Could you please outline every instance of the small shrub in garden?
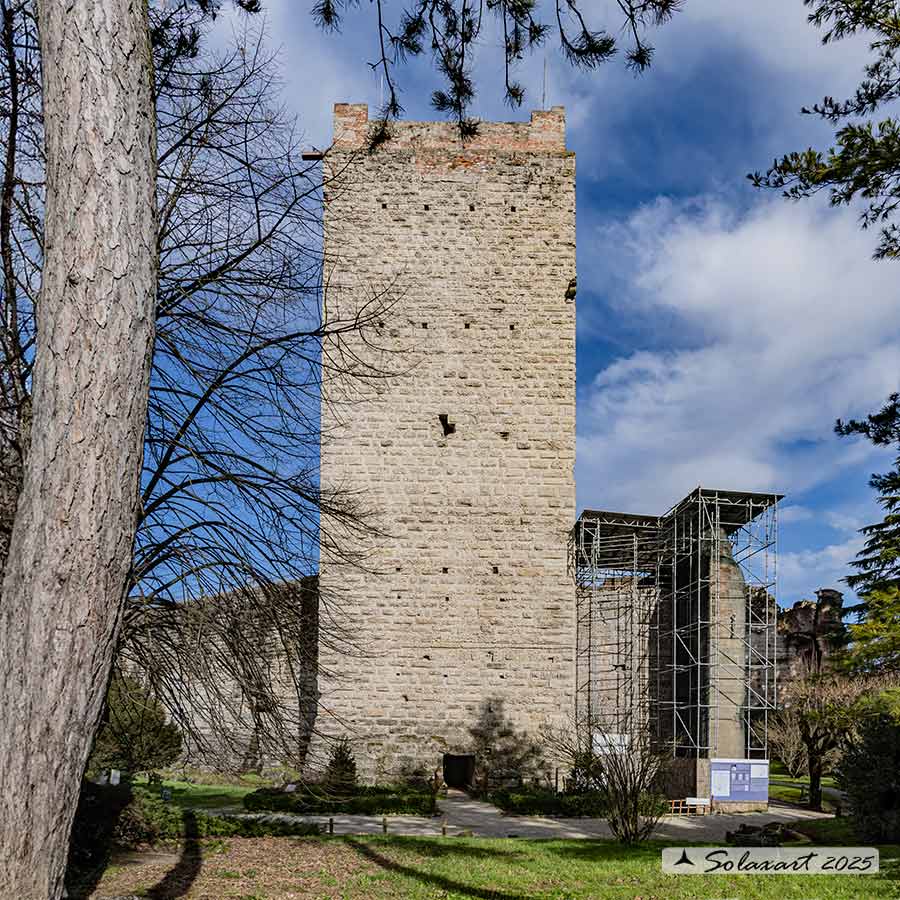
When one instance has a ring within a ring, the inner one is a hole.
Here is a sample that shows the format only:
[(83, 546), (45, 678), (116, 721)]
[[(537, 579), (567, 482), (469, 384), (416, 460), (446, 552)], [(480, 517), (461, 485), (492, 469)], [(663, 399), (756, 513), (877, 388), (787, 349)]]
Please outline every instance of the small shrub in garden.
[(135, 788), (131, 802), (123, 810), (114, 833), (114, 841), (118, 846), (131, 847), (143, 844), (154, 844), (164, 840), (175, 839), (183, 836), (184, 830), (182, 811), (178, 807), (165, 803), (159, 796), (141, 788)]
[(356, 792), (357, 782), (357, 773), (355, 760), (350, 743), (346, 737), (342, 737), (333, 745), (324, 776), (324, 785), (327, 790), (340, 797), (349, 796)]
[(607, 814), (608, 806), (604, 794), (598, 791), (590, 791), (572, 794), (559, 794), (551, 789), (536, 788), (504, 789), (491, 792), (487, 800), (506, 812), (521, 815), (572, 817), (603, 817)]
[(366, 786), (357, 788), (355, 795), (339, 797), (327, 790), (318, 790), (314, 787), (302, 787), (291, 793), (276, 789), (263, 788), (246, 795), (243, 801), (245, 808), (250, 811), (285, 812), (299, 814), (328, 814), (335, 813), (369, 815), (392, 814), (431, 815), (435, 809), (435, 797), (431, 790), (417, 789), (400, 786)]

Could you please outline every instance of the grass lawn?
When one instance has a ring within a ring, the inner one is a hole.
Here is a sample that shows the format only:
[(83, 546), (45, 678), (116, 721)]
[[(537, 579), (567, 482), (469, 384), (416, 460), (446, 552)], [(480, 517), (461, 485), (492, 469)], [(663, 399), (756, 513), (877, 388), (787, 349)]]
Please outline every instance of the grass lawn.
[(183, 896), (195, 900), (286, 900), (290, 898), (445, 898), (492, 898), (498, 900), (518, 898), (672, 900), (679, 898), (803, 898), (900, 898), (900, 846), (882, 849), (882, 873), (874, 876), (663, 876), (660, 867), (661, 842), (629, 850), (601, 841), (336, 836), (316, 838), (258, 838), (208, 841), (195, 852), (168, 857), (132, 855), (133, 861), (108, 867), (93, 897), (133, 895), (161, 900)]
[[(804, 789), (808, 792), (809, 779), (805, 777), (795, 778), (790, 775), (779, 761), (772, 761), (770, 772), (770, 784), (769, 795), (770, 799), (799, 805), (806, 805), (806, 800), (801, 804), (801, 796)], [(835, 806), (832, 798), (824, 793), (823, 798), (823, 808), (827, 811), (833, 811)], [(834, 777), (826, 776), (822, 780), (822, 788), (836, 788)]]
[[(166, 779), (161, 783), (172, 790), (171, 802), (181, 808), (191, 808), (207, 810), (234, 808), (242, 809), (243, 796), (259, 788), (259, 783), (247, 784), (204, 784)], [(146, 785), (146, 780), (136, 780), (136, 784)]]

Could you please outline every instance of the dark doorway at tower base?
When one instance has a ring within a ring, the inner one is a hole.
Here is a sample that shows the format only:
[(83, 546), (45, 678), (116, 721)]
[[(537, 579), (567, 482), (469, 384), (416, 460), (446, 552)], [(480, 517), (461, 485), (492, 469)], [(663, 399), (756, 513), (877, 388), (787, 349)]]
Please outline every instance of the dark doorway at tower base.
[(462, 755), (450, 754), (443, 754), (443, 779), (448, 787), (466, 790), (471, 786), (473, 780), (475, 768), (475, 756), (471, 754)]

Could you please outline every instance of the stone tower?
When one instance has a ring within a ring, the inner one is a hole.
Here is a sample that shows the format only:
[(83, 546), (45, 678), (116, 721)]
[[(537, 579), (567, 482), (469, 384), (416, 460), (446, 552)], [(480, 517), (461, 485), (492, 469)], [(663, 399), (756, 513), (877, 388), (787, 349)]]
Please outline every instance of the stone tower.
[(366, 105), (336, 104), (334, 112), (334, 147), (325, 160), (325, 246), (330, 268), (325, 301), (329, 313), (344, 316), (379, 291), (391, 291), (398, 301), (369, 335), (378, 352), (351, 334), (344, 349), (361, 355), (397, 350), (394, 369), (405, 369), (362, 398), (323, 374), (321, 478), (323, 486), (354, 490), (378, 515), (386, 536), (367, 541), (367, 572), (339, 562), (323, 543), (320, 565), (322, 609), (337, 605), (361, 652), (353, 657), (320, 650), (323, 677), (319, 732), (350, 735), (362, 774), (375, 778), (441, 766), (443, 754), (472, 754), (486, 722), (535, 736), (542, 723), (561, 725), (573, 711), (575, 626), (573, 585), (567, 574), (567, 536), (575, 517), (575, 161), (565, 144), (564, 110), (533, 112), (528, 123), (482, 123), (476, 136), (463, 142), (454, 123), (397, 122), (391, 140), (371, 154), (367, 150), (370, 124)]

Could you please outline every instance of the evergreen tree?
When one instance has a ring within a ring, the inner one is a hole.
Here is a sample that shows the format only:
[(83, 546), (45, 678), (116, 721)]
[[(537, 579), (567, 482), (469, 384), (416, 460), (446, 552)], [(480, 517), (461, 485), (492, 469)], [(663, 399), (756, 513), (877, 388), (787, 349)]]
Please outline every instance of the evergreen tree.
[(840, 436), (862, 435), (878, 446), (894, 446), (898, 452), (893, 468), (889, 472), (871, 475), (870, 484), (878, 493), (878, 501), (884, 512), (884, 519), (861, 529), (866, 538), (864, 547), (852, 564), (858, 570), (846, 580), (859, 593), (860, 603), (847, 611), (859, 613), (860, 621), (850, 626), (851, 638), (848, 660), (853, 668), (864, 670), (900, 669), (900, 394), (894, 393), (880, 410), (860, 421), (836, 422), (835, 430)]
[(856, 832), (862, 840), (878, 843), (893, 843), (900, 840), (900, 690), (893, 688), (877, 693), (858, 704), (858, 721), (853, 739), (846, 750), (837, 771), (837, 783), (846, 793), (851, 807)]
[(355, 793), (357, 786), (357, 772), (355, 759), (349, 739), (342, 736), (332, 747), (324, 778), (324, 783), (327, 789), (339, 797), (349, 797)]
[(872, 58), (864, 70), (864, 77), (852, 97), (841, 101), (828, 96), (803, 113), (817, 116), (837, 126), (835, 146), (824, 152), (812, 148), (790, 153), (779, 160), (764, 174), (758, 172), (748, 176), (756, 186), (781, 189), (786, 197), (799, 199), (827, 190), (832, 206), (848, 205), (857, 198), (866, 202), (861, 217), (862, 228), (881, 227), (881, 237), (874, 254), (876, 258), (900, 257), (900, 228), (892, 222), (900, 201), (900, 119), (890, 116), (877, 121), (872, 118), (875, 112), (900, 98), (900, 63), (896, 57), (900, 46), (900, 2), (896, 0), (802, 0), (810, 10), (808, 20), (812, 26), (823, 29), (822, 43), (826, 44), (855, 35), (869, 35)]
[(88, 771), (94, 773), (114, 768), (133, 774), (140, 772), (152, 772), (175, 762), (181, 753), (182, 739), (179, 729), (167, 720), (165, 709), (137, 679), (117, 674), (113, 677), (107, 695), (105, 712), (88, 765)]

